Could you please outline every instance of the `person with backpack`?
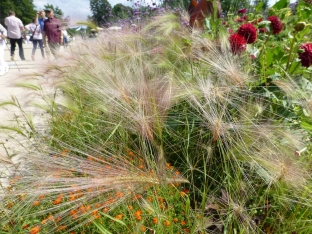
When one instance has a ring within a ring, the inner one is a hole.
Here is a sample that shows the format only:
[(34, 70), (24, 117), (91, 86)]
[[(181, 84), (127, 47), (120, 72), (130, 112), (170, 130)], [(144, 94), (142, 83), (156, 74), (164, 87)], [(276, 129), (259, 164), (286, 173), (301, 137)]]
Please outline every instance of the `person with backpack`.
[[(43, 36), (42, 34), (40, 25), (37, 23), (35, 22), (39, 21), (35, 18), (33, 18), (31, 23), (25, 26), (25, 28), (31, 32), (33, 45), (32, 54), (32, 60), (35, 60), (35, 54), (37, 47), (37, 45), (39, 45), (41, 52), (42, 58), (45, 59), (43, 44)], [(38, 13), (37, 14), (38, 16)]]

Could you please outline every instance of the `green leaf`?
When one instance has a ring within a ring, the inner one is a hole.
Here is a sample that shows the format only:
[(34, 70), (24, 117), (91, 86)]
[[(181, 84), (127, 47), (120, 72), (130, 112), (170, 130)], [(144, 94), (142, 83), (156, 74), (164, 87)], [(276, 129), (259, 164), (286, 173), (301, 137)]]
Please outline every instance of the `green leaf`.
[(112, 233), (103, 227), (103, 225), (97, 222), (93, 222), (93, 223), (99, 230), (102, 234), (112, 234)]
[(105, 213), (101, 212), (100, 213), (104, 216), (105, 216), (110, 219), (124, 226), (126, 226), (126, 224), (122, 221), (111, 216)]
[(255, 12), (254, 13), (256, 14), (262, 11), (262, 8), (264, 3), (262, 0), (255, 8)]
[(306, 123), (308, 122), (303, 121), (302, 123), (301, 121), (300, 127), (306, 130), (311, 131), (312, 131), (312, 124)]
[(281, 0), (277, 2), (272, 6), (272, 9), (277, 10), (279, 10), (283, 8), (287, 8), (290, 3), (290, 1), (288, 0)]

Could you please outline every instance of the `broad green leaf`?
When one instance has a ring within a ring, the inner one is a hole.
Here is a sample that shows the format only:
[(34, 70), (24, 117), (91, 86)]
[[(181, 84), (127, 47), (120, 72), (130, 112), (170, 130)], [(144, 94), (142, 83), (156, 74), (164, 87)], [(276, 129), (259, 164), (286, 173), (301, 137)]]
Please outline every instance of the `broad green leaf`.
[(104, 216), (105, 216), (110, 219), (124, 226), (126, 226), (126, 224), (120, 220), (113, 217), (105, 213), (101, 212), (100, 213)]
[(105, 229), (103, 225), (97, 222), (93, 222), (94, 225), (98, 228), (101, 233), (102, 234), (113, 234), (111, 232), (106, 229)]
[(256, 14), (262, 11), (262, 8), (264, 3), (262, 0), (255, 8), (255, 12), (254, 13)]
[(312, 124), (306, 123), (308, 122), (303, 121), (302, 123), (301, 121), (300, 127), (306, 130), (311, 131), (312, 131)]
[(286, 8), (290, 3), (290, 1), (288, 0), (279, 0), (279, 1), (275, 3), (272, 7), (272, 9), (277, 10), (281, 10), (279, 9)]

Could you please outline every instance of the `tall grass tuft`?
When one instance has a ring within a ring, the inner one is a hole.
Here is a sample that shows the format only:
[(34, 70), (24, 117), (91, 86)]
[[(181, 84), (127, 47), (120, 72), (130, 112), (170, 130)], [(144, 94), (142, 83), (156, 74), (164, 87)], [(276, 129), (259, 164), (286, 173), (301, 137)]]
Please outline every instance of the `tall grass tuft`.
[[(248, 57), (231, 54), (226, 35), (216, 41), (210, 40), (208, 36), (191, 33), (183, 25), (177, 15), (169, 14), (158, 17), (139, 32), (122, 31), (113, 33), (105, 32), (99, 38), (73, 45), (64, 57), (46, 68), (46, 78), (51, 78), (62, 92), (62, 99), (53, 99), (49, 104), (49, 139), (45, 140), (36, 135), (37, 149), (28, 155), (26, 166), (13, 181), (6, 195), (2, 214), (3, 230), (14, 232), (36, 228), (49, 232), (56, 231), (90, 231), (99, 230), (103, 233), (137, 233), (147, 231), (162, 233), (244, 233), (287, 232), (304, 228), (311, 212), (310, 197), (306, 194), (310, 189), (309, 165), (305, 163), (306, 156), (299, 157), (294, 153), (306, 146), (302, 132), (293, 123), (276, 110), (280, 104), (271, 102), (264, 89), (249, 72)], [(295, 90), (296, 81), (275, 82), (279, 93), (299, 102), (303, 93)], [(308, 101), (299, 105), (309, 105)]]

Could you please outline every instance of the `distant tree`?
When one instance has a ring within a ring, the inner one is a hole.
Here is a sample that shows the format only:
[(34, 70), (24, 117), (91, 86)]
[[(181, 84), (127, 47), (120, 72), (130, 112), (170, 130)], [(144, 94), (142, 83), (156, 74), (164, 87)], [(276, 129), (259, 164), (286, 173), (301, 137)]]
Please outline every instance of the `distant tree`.
[(166, 6), (170, 6), (172, 8), (179, 8), (187, 10), (186, 9), (188, 8), (190, 1), (191, 0), (163, 0), (163, 5)]
[(8, 11), (12, 10), (16, 13), (16, 17), (20, 18), (23, 23), (23, 24), (27, 24), (31, 22), (33, 17), (35, 17), (36, 13), (34, 3), (33, 5), (33, 0), (0, 0), (0, 22), (3, 23), (5, 18), (8, 16)]
[(231, 12), (232, 13), (237, 13), (238, 10), (242, 8), (246, 8), (248, 9), (250, 5), (250, 1), (248, 0), (220, 0), (221, 4), (222, 12), (227, 14), (227, 13)]
[(90, 0), (90, 8), (92, 13), (92, 17), (93, 21), (97, 23), (99, 25), (107, 23), (113, 15), (112, 14), (112, 7), (110, 3), (106, 0)]
[(62, 19), (64, 14), (62, 10), (57, 6), (54, 7), (52, 4), (46, 4), (45, 6), (44, 4), (44, 9), (45, 9), (49, 8), (53, 10), (55, 17), (60, 18), (58, 19)]
[(132, 16), (133, 12), (133, 8), (132, 8), (128, 6), (124, 6), (124, 5), (120, 3), (118, 4), (117, 4), (113, 7), (112, 12), (114, 16), (122, 19), (127, 18), (131, 16)]
[(54, 6), (51, 4), (46, 4), (45, 6), (44, 4), (44, 9), (45, 9), (49, 8), (53, 10), (54, 14), (54, 16), (60, 20), (62, 24), (62, 26), (67, 27), (69, 24), (70, 26), (70, 16), (68, 16), (64, 17), (64, 13), (63, 12), (58, 6)]

